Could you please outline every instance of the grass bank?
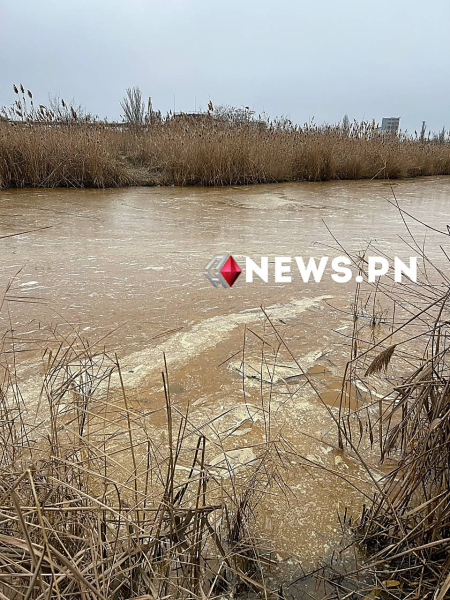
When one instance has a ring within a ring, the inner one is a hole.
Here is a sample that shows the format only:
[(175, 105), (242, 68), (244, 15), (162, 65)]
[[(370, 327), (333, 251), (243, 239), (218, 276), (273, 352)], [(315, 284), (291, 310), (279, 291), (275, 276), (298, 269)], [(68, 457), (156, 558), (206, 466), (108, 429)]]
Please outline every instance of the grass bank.
[(288, 121), (269, 121), (229, 122), (206, 113), (199, 118), (173, 115), (144, 126), (132, 127), (96, 122), (79, 122), (75, 119), (60, 122), (52, 120), (0, 121), (0, 187), (114, 187), (132, 185), (231, 185), (291, 181), (321, 181), (372, 178), (397, 178), (450, 174), (450, 143), (379, 134), (370, 123), (356, 123), (347, 128), (340, 126), (296, 126)]

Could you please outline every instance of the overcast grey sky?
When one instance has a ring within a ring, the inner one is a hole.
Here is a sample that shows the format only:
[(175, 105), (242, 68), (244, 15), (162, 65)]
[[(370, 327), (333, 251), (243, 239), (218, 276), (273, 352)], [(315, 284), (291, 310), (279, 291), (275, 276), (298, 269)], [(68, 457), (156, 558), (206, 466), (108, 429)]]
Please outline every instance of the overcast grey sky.
[(166, 111), (173, 108), (175, 96), (176, 110), (194, 111), (195, 102), (205, 108), (210, 98), (215, 104), (246, 105), (273, 116), (285, 115), (300, 123), (314, 117), (317, 122), (336, 122), (345, 114), (357, 119), (400, 115), (402, 128), (419, 129), (423, 119), (431, 129), (450, 128), (450, 55), (449, 46), (450, 0), (442, 0), (142, 0), (0, 0), (0, 105), (13, 103), (12, 83), (22, 83), (34, 92), (36, 100), (45, 103), (49, 93), (59, 94), (67, 100), (74, 99), (101, 117), (119, 118), (121, 111), (119, 101), (127, 87), (139, 84), (145, 96), (152, 96), (154, 107)]

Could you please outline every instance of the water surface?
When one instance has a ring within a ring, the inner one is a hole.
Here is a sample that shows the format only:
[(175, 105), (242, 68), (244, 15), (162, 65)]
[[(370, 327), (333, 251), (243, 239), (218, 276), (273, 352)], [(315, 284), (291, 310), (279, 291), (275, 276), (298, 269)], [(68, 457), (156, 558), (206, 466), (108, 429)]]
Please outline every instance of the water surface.
[[(138, 188), (111, 190), (9, 190), (0, 192), (0, 235), (23, 234), (3, 239), (0, 265), (3, 287), (12, 282), (8, 295), (27, 302), (5, 302), (2, 313), (3, 330), (12, 328), (21, 360), (30, 367), (44, 345), (50, 327), (65, 334), (71, 329), (119, 354), (123, 361), (125, 381), (133, 401), (155, 406), (165, 403), (160, 376), (165, 351), (170, 371), (173, 398), (180, 406), (193, 405), (193, 420), (200, 425), (229, 410), (227, 417), (218, 420), (215, 434), (226, 434), (230, 450), (260, 443), (267, 438), (267, 423), (260, 409), (262, 388), (252, 369), (260, 375), (258, 338), (247, 342), (247, 370), (243, 373), (240, 353), (244, 335), (267, 335), (268, 327), (259, 308), (262, 304), (304, 368), (309, 370), (326, 398), (332, 398), (339, 386), (339, 377), (349, 355), (348, 342), (352, 327), (350, 308), (356, 284), (336, 285), (327, 275), (321, 283), (302, 283), (298, 276), (289, 284), (262, 283), (246, 284), (242, 275), (232, 289), (215, 289), (204, 276), (204, 269), (212, 255), (231, 252), (239, 264), (246, 257), (342, 255), (336, 241), (350, 252), (360, 251), (372, 240), (385, 254), (407, 257), (412, 251), (404, 244), (409, 235), (393, 203), (394, 193), (403, 209), (434, 227), (445, 230), (449, 215), (450, 178), (428, 178), (389, 183), (377, 181), (306, 184), (298, 183), (222, 188)], [(339, 536), (337, 514), (348, 503), (357, 512), (362, 501), (351, 486), (291, 456), (286, 478), (292, 493), (288, 499), (276, 496), (268, 498), (261, 522), (262, 534), (273, 536), (282, 554), (294, 553), (308, 564), (330, 553)], [(292, 371), (294, 388), (274, 393), (272, 437), (283, 433), (297, 454), (364, 483), (367, 478), (361, 467), (334, 452), (336, 438), (331, 417), (296, 371)], [(282, 387), (293, 366), (292, 358), (284, 349), (276, 360), (285, 370), (276, 373)], [(418, 222), (407, 218), (411, 230), (422, 244), (426, 230)], [(438, 257), (441, 252), (432, 232), (426, 234), (431, 256)]]

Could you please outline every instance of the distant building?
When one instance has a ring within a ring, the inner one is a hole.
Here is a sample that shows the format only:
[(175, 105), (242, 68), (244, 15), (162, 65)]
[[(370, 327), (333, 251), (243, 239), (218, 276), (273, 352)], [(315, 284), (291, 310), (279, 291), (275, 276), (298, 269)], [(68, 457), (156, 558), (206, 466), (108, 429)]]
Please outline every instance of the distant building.
[(180, 112), (172, 114), (172, 120), (183, 121), (205, 121), (211, 118), (210, 113), (200, 112)]
[(386, 133), (390, 133), (396, 135), (398, 134), (399, 128), (400, 117), (393, 117), (389, 118), (382, 118), (381, 131), (381, 132)]

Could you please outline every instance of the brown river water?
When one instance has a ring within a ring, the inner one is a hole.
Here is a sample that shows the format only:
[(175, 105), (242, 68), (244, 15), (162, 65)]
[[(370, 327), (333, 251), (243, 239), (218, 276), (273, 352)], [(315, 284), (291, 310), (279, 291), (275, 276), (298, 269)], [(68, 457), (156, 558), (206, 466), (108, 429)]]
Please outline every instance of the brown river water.
[[(373, 240), (384, 253), (405, 258), (412, 253), (402, 240), (409, 237), (396, 208), (392, 206), (393, 190), (403, 210), (437, 228), (444, 230), (449, 219), (450, 177), (398, 181), (391, 185), (380, 181), (276, 184), (247, 187), (203, 188), (162, 187), (103, 190), (8, 190), (0, 192), (0, 235), (23, 234), (2, 239), (0, 265), (3, 288), (12, 280), (9, 294), (27, 302), (6, 302), (1, 314), (3, 330), (13, 328), (26, 380), (39, 353), (37, 345), (46, 326), (75, 330), (93, 342), (99, 341), (121, 357), (125, 383), (133, 400), (152, 406), (163, 406), (161, 375), (164, 351), (170, 373), (172, 398), (182, 407), (190, 402), (193, 421), (206, 423), (226, 411), (228, 415), (215, 421), (215, 434), (225, 437), (238, 467), (244, 468), (267, 433), (267, 423), (261, 412), (261, 378), (258, 335), (271, 334), (260, 309), (263, 305), (302, 367), (308, 371), (328, 404), (333, 405), (349, 353), (348, 338), (353, 328), (350, 310), (356, 283), (335, 284), (327, 274), (320, 283), (303, 283), (294, 271), (292, 284), (246, 282), (243, 274), (231, 289), (214, 288), (204, 276), (204, 267), (215, 254), (231, 253), (238, 263), (245, 264), (244, 257), (304, 256), (341, 255), (331, 234), (348, 250), (356, 253)], [(361, 467), (335, 451), (336, 433), (328, 411), (301, 380), (291, 357), (283, 348), (274, 379), (286, 384), (290, 393), (273, 393), (273, 435), (282, 434), (296, 453), (337, 473), (304, 467), (300, 459), (292, 458), (286, 477), (291, 492), (267, 497), (259, 524), (261, 534), (274, 540), (281, 557), (295, 555), (306, 567), (329, 555), (339, 539), (338, 512), (348, 505), (357, 515), (363, 499), (354, 488), (338, 479), (340, 474), (367, 488), (367, 475)], [(419, 223), (407, 218), (412, 230), (422, 242), (426, 231)], [(248, 362), (243, 377), (240, 359), (245, 330)], [(431, 255), (438, 257), (441, 253), (430, 232), (426, 233)], [(292, 372), (294, 389), (285, 383)]]

